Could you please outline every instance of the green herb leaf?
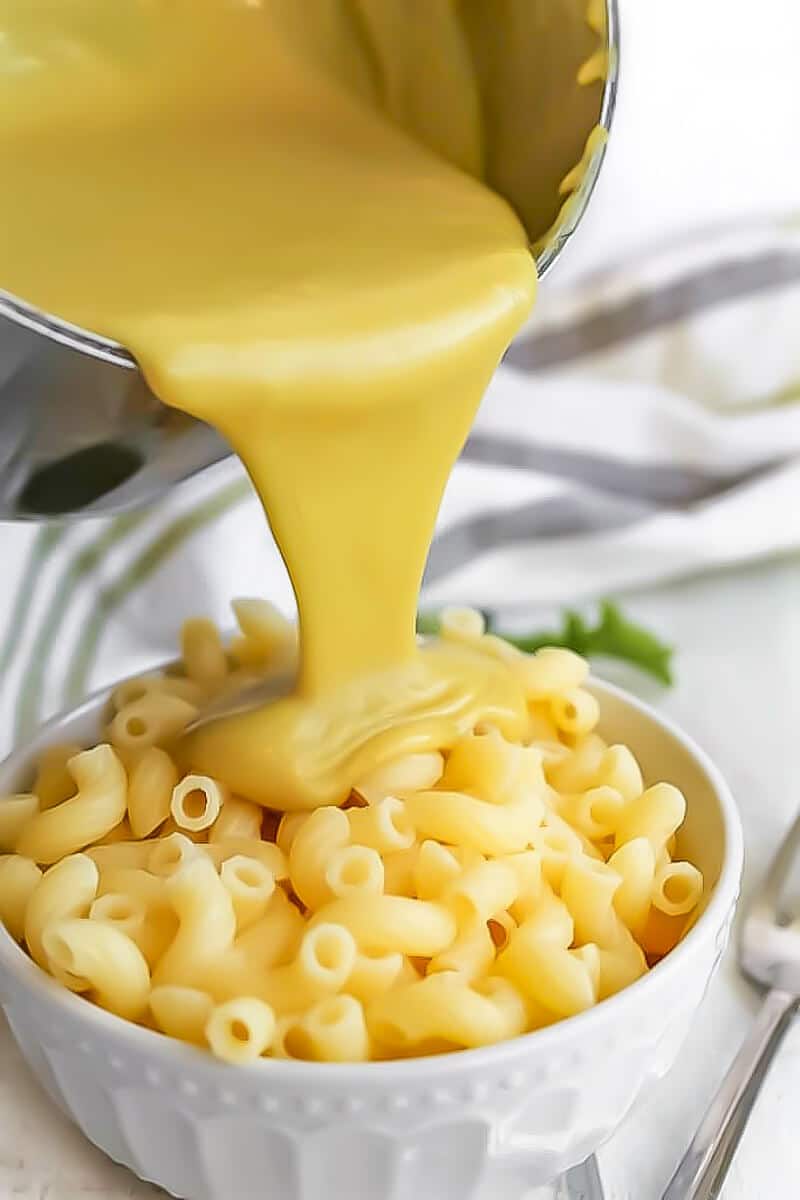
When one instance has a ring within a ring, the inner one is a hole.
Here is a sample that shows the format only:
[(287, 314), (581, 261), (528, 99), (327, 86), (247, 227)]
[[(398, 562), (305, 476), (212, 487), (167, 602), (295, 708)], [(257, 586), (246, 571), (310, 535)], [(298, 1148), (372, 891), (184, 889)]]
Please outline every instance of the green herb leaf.
[(663, 642), (649, 630), (627, 619), (616, 605), (606, 600), (601, 607), (601, 619), (597, 629), (593, 632), (588, 653), (597, 655), (602, 654), (625, 660), (637, 666), (668, 686), (674, 681), (671, 668), (673, 648)]
[[(564, 614), (562, 627), (558, 630), (537, 632), (524, 636), (502, 634), (512, 644), (529, 654), (546, 646), (557, 646), (570, 649), (586, 657), (609, 657), (627, 662), (669, 687), (673, 683), (672, 668), (673, 648), (662, 641), (652, 632), (628, 619), (616, 604), (605, 600), (601, 605), (598, 623), (592, 626), (577, 612), (568, 609)], [(421, 614), (418, 620), (418, 632), (423, 633), (435, 633), (438, 629), (438, 619), (430, 614)]]
[(421, 635), (434, 635), (438, 633), (440, 624), (438, 615), (430, 613), (419, 613), (417, 617), (417, 633)]

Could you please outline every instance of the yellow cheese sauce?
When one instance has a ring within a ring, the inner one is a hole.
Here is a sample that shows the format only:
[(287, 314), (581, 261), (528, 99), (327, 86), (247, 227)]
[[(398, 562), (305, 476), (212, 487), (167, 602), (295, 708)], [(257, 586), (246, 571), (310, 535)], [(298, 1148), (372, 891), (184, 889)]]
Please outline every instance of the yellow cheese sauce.
[[(585, 2), (566, 5), (574, 36), (555, 43), (547, 4), (501, 5), (508, 20), (491, 20), (495, 5), (373, 0), (237, 3), (214, 0), (7, 0), (0, 15), (0, 286), (51, 312), (123, 343), (135, 354), (152, 388), (167, 403), (215, 425), (239, 454), (255, 484), (291, 576), (299, 609), (301, 665), (294, 693), (257, 712), (215, 723), (187, 739), (181, 759), (264, 805), (285, 810), (342, 802), (355, 778), (405, 752), (448, 747), (483, 720), (516, 740), (525, 734), (527, 715), (523, 690), (502, 659), (466, 646), (415, 643), (418, 591), (442, 493), (493, 370), (533, 304), (537, 280), (529, 245), (559, 213), (559, 182), (583, 152), (602, 62), (568, 92), (571, 105), (586, 105), (587, 119), (578, 145), (535, 123), (537, 103), (558, 84), (551, 60), (569, 58), (572, 80), (597, 49), (597, 15), (587, 23)], [(499, 105), (496, 78), (504, 63), (526, 80), (517, 110)]]

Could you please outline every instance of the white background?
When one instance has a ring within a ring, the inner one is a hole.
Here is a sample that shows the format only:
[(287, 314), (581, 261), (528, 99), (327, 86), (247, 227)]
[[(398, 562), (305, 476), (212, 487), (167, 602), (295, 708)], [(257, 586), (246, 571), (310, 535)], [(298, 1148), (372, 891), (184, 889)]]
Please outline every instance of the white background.
[(552, 286), (559, 286), (585, 270), (705, 226), (715, 227), (745, 218), (800, 211), (800, 4), (795, 0), (620, 0), (623, 44), (623, 75), (617, 118), (601, 182), (582, 229), (555, 274)]

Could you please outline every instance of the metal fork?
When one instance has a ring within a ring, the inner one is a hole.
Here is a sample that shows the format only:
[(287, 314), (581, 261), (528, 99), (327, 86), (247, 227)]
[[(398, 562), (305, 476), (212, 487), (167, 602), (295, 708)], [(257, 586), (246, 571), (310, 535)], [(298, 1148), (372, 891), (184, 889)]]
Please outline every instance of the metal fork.
[(776, 1054), (800, 1004), (800, 815), (779, 849), (761, 891), (751, 903), (740, 938), (739, 963), (743, 972), (754, 982), (768, 989), (754, 1026), (734, 1060), (685, 1155), (663, 1195), (662, 1200), (717, 1200), (757, 1097)]

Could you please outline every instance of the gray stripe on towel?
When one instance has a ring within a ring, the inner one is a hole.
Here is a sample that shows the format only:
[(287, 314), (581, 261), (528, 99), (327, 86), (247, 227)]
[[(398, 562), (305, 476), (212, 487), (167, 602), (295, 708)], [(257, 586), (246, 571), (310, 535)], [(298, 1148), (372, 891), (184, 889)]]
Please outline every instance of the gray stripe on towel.
[(471, 435), (462, 453), (462, 460), (489, 466), (533, 471), (574, 481), (588, 487), (664, 507), (689, 505), (714, 498), (769, 473), (776, 464), (772, 462), (735, 474), (717, 474), (686, 467), (663, 464), (638, 463), (592, 454), (539, 445), (506, 435), (479, 432)]
[(613, 347), (653, 331), (658, 328), (730, 301), (785, 287), (800, 281), (800, 253), (770, 252), (750, 258), (730, 260), (685, 276), (653, 290), (638, 293), (618, 305), (605, 307), (582, 320), (518, 341), (507, 353), (506, 362), (515, 367), (531, 371), (543, 371)]
[(472, 516), (443, 530), (433, 541), (423, 583), (430, 585), (484, 554), (510, 544), (595, 534), (632, 525), (652, 512), (651, 506), (596, 495), (588, 491), (538, 500), (513, 508)]
[[(465, 460), (492, 466), (535, 471), (579, 482), (582, 490), (499, 511), (474, 515), (441, 532), (434, 540), (425, 574), (425, 584), (433, 584), (480, 556), (505, 546), (539, 540), (595, 535), (629, 527), (659, 510), (682, 509), (745, 486), (770, 472), (777, 464), (769, 463), (736, 475), (721, 475), (665, 464), (639, 464), (527, 443), (509, 436), (478, 433), (472, 435), (462, 455)], [(621, 344), (666, 325), (724, 303), (800, 283), (800, 254), (769, 252), (756, 257), (723, 262), (596, 312), (587, 318), (512, 345), (505, 360), (512, 366), (532, 371), (543, 371)]]

